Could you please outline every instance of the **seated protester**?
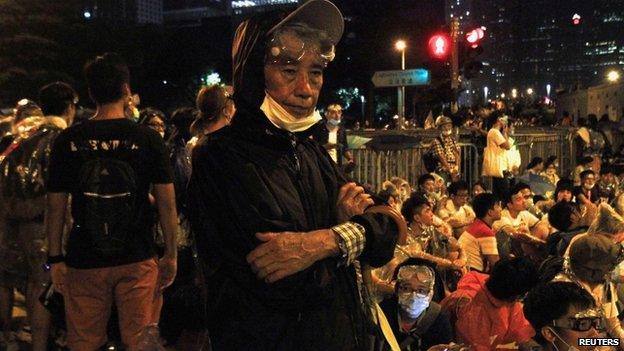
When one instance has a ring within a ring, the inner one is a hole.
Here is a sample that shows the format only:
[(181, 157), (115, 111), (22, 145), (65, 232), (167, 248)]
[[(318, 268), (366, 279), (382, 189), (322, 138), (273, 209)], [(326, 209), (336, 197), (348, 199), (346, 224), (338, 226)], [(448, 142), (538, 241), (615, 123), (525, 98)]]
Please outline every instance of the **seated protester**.
[(557, 184), (555, 191), (553, 195), (553, 200), (550, 202), (551, 206), (548, 210), (544, 209), (546, 213), (542, 216), (539, 223), (548, 227), (548, 237), (554, 233), (558, 231), (556, 230), (549, 221), (549, 215), (548, 213), (556, 203), (563, 201), (571, 202), (573, 199), (574, 187), (572, 181), (566, 178), (560, 180)]
[(555, 186), (560, 179), (558, 173), (559, 164), (558, 160), (556, 156), (551, 156), (545, 161), (543, 169), (539, 174), (543, 177), (550, 183)]
[(526, 173), (530, 174), (534, 174), (537, 175), (544, 170), (544, 166), (545, 166), (543, 158), (539, 157), (533, 157), (529, 163), (526, 167)]
[(472, 186), (471, 191), (471, 199), (472, 199), (478, 195), (484, 193), (488, 192), (486, 187), (484, 183), (480, 181), (476, 181)]
[(401, 197), (399, 190), (392, 183), (388, 182), (384, 182), (382, 190), (378, 194), (379, 197), (384, 200), (387, 204), (395, 209), (400, 212), (402, 204)]
[(435, 273), (429, 266), (417, 264), (417, 260), (409, 259), (398, 267), (394, 272), (395, 288), (392, 296), (379, 303), (396, 338), (401, 350), (424, 351), (435, 345), (451, 343), (454, 339), (453, 332), (448, 313), (441, 311), (440, 305), (432, 300), (435, 283)]
[(466, 227), (473, 222), (476, 217), (474, 211), (468, 202), (469, 194), (468, 184), (463, 181), (452, 182), (448, 189), (449, 198), (443, 199), (437, 212), (438, 217), (450, 225), (453, 229), (453, 233), (455, 237), (459, 237)]
[(402, 209), (402, 213), (408, 224), (408, 234), (409, 251), (412, 257), (422, 258), (435, 263), (440, 273), (444, 276), (444, 271), (448, 268), (456, 270), (463, 270), (466, 264), (465, 252), (455, 238), (447, 236), (438, 231), (434, 225), (432, 209), (427, 200), (416, 192), (404, 205)]
[(500, 203), (493, 194), (483, 193), (475, 197), (473, 201), (473, 207), (475, 212), (476, 218), (472, 224), (462, 233), (459, 239), (459, 245), (466, 251), (467, 259), (467, 266), (469, 270), (476, 270), (482, 272), (489, 272), (490, 268), (499, 260), (499, 257), (495, 233), (491, 227), (494, 221), (500, 219), (502, 209)]
[(423, 193), (430, 202), (432, 208), (436, 208), (441, 197), (439, 192), (437, 192), (436, 178), (432, 174), (427, 173), (420, 176), (417, 181), (418, 189), (417, 191)]
[(513, 252), (517, 255), (526, 255), (539, 256), (540, 252), (537, 250), (548, 233), (548, 227), (544, 223), (538, 227), (539, 219), (529, 212), (527, 210), (529, 204), (528, 200), (532, 199), (528, 185), (521, 183), (517, 183), (512, 189), (510, 193), (506, 197), (506, 207), (501, 214), (501, 219), (493, 223), (492, 229), (498, 234), (496, 235), (499, 253), (502, 258), (509, 257)]
[(619, 185), (616, 177), (613, 171), (613, 168), (609, 166), (603, 165), (600, 170), (600, 178), (596, 186), (599, 191), (600, 202), (612, 203), (618, 194)]
[(596, 182), (596, 176), (594, 170), (586, 170), (580, 173), (581, 185), (575, 187), (575, 192), (576, 202), (582, 205), (586, 206), (598, 203), (600, 199), (600, 195), (598, 190), (595, 186)]
[(528, 211), (527, 212), (528, 206), (532, 197), (529, 186), (523, 183), (518, 183), (512, 188), (511, 193), (507, 195), (505, 202), (506, 208), (502, 211), (500, 220), (494, 222), (493, 227), (495, 231), (503, 230), (508, 234), (512, 236), (520, 232), (528, 234), (531, 234), (534, 230), (535, 225), (539, 222), (539, 219)]
[(455, 326), (455, 332), (458, 342), (471, 346), (471, 350), (478, 351), (487, 351), (499, 349), (521, 348), (530, 343), (534, 333), (533, 329), (525, 318), (522, 309), (522, 303), (518, 300), (538, 283), (537, 271), (532, 262), (525, 258), (515, 258), (508, 260), (501, 260), (495, 264), (490, 276), (477, 272), (470, 272), (461, 279), (458, 285), (458, 289), (442, 301), (443, 310), (456, 312), (451, 319), (456, 319)]
[(563, 201), (555, 204), (550, 210), (548, 214), (548, 218), (550, 225), (556, 229), (556, 232), (548, 236), (546, 245), (548, 254), (552, 256), (556, 256), (563, 257), (574, 236), (587, 232), (588, 227), (584, 221), (579, 206), (571, 202)]
[(579, 346), (579, 338), (593, 338), (606, 337), (604, 332), (605, 324), (604, 318), (597, 309), (593, 297), (585, 290), (575, 283), (567, 282), (551, 282), (537, 287), (531, 290), (524, 299), (524, 315), (536, 332), (534, 339), (545, 351), (573, 350), (592, 350), (595, 348)]
[(574, 184), (569, 178), (564, 178), (557, 182), (556, 189), (554, 194), (554, 198), (556, 202), (566, 201), (571, 203), (574, 199)]
[(592, 157), (590, 156), (585, 156), (579, 160), (578, 164), (575, 168), (573, 172), (572, 177), (575, 186), (580, 186), (581, 184), (581, 173), (584, 171), (588, 170), (592, 170), (593, 161), (594, 161)]
[(606, 330), (610, 337), (624, 339), (624, 331), (618, 318), (619, 311), (617, 306), (618, 298), (614, 284), (609, 281), (609, 276), (614, 269), (622, 261), (622, 247), (614, 243), (608, 236), (600, 234), (578, 236), (571, 244), (569, 250), (569, 259), (564, 262), (564, 270), (553, 279), (554, 282), (560, 281), (575, 282), (593, 296), (597, 306), (601, 309), (606, 319)]

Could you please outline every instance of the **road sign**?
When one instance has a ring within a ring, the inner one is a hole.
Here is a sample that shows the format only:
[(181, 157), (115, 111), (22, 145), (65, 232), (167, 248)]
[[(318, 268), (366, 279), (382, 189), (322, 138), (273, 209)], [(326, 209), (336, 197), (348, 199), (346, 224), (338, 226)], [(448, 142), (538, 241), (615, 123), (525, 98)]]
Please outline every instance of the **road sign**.
[(407, 86), (428, 85), (430, 82), (430, 72), (425, 69), (411, 69), (409, 70), (377, 71), (373, 76), (372, 81), (375, 87), (394, 87)]

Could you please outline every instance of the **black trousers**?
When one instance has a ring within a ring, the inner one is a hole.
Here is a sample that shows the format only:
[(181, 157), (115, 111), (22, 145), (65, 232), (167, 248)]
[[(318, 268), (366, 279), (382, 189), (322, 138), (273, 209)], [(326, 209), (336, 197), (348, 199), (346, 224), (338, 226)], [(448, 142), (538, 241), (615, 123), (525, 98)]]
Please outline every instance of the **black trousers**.
[(509, 193), (514, 182), (513, 179), (508, 178), (504, 178), (492, 177), (493, 182), (492, 183), (492, 193), (498, 197), (498, 199), (504, 202), (505, 196)]

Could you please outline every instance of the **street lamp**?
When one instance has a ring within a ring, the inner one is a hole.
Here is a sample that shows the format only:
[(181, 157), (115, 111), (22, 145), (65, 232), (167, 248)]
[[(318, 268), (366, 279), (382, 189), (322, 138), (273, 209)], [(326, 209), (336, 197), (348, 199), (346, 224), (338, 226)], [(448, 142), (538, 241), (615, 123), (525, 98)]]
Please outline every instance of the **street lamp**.
[[(398, 110), (399, 119), (397, 125), (397, 129), (399, 129), (403, 126), (405, 113), (405, 86), (400, 86), (397, 91), (398, 97)], [(397, 40), (395, 43), (395, 49), (401, 52), (401, 70), (405, 70), (405, 52), (407, 45), (405, 40)]]
[(618, 81), (620, 77), (620, 73), (617, 71), (613, 70), (608, 72), (607, 77), (608, 81), (614, 83)]
[(528, 88), (526, 92), (527, 92), (528, 95), (532, 95), (534, 92), (532, 88)]
[(514, 88), (511, 90), (511, 94), (513, 99), (517, 98), (517, 90), (518, 89)]

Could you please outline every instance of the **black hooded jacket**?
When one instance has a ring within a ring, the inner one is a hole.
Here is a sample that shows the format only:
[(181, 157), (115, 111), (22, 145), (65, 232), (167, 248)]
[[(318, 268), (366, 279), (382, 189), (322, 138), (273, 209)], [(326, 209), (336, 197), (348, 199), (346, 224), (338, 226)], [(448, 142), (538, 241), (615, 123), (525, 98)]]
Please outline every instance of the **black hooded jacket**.
[[(200, 257), (206, 266), (210, 309), (210, 331), (214, 349), (290, 349), (294, 348), (331, 350), (363, 348), (363, 321), (354, 268), (341, 266), (335, 258), (319, 261), (303, 271), (271, 284), (258, 280), (244, 257), (261, 243), (254, 237), (257, 232), (304, 232), (336, 226), (336, 202), (340, 187), (346, 182), (325, 150), (309, 137), (311, 132), (291, 133), (274, 127), (259, 108), (265, 96), (263, 66), (266, 33), (280, 18), (275, 13), (245, 21), (237, 31), (233, 46), (234, 96), (237, 109), (232, 125), (203, 138), (193, 150), (193, 169), (189, 189), (191, 219)], [(382, 215), (367, 214), (350, 219), (366, 227), (366, 245), (360, 260), (373, 266), (381, 266), (392, 258), (398, 230), (392, 220)]]

